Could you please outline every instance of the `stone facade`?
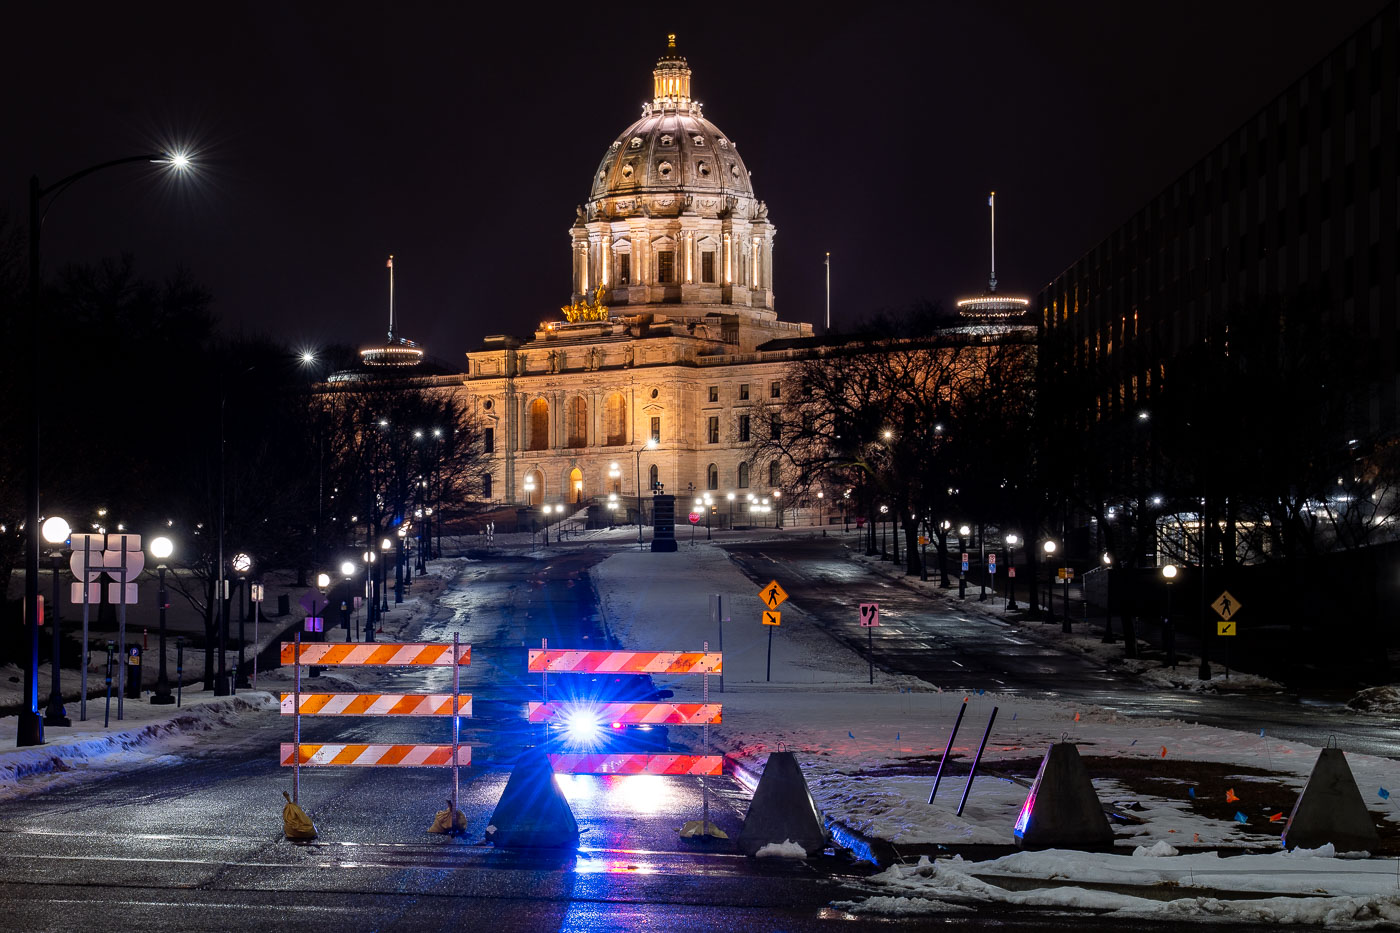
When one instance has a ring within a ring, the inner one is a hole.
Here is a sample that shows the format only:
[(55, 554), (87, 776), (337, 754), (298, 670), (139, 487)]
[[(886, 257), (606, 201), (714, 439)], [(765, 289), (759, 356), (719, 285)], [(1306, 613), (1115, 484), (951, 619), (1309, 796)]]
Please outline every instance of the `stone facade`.
[(761, 465), (747, 465), (745, 433), (767, 432), (792, 352), (780, 343), (812, 335), (811, 325), (780, 322), (773, 310), (773, 243), (776, 232), (764, 204), (756, 200), (734, 141), (701, 115), (701, 105), (690, 97), (690, 68), (674, 48), (674, 38), (654, 71), (654, 96), (638, 120), (612, 141), (594, 176), (589, 199), (571, 229), (573, 303), (591, 300), (590, 320), (544, 322), (528, 340), (496, 335), (469, 354), (464, 388), (470, 405), (490, 432), (490, 477), (484, 499), (514, 504), (579, 503), (616, 492), (626, 500), (652, 490), (653, 479), (678, 496), (694, 491), (768, 495), (782, 484)]

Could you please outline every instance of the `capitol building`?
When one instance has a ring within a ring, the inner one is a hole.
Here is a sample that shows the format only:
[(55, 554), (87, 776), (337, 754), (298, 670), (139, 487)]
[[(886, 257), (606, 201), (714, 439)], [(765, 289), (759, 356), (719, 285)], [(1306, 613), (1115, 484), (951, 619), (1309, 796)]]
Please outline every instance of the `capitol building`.
[(782, 322), (774, 311), (774, 226), (765, 204), (756, 197), (736, 143), (706, 117), (692, 94), (692, 72), (671, 38), (653, 73), (653, 93), (638, 119), (608, 142), (569, 233), (573, 293), (559, 320), (542, 322), (529, 340), (498, 334), (468, 355), (461, 391), (483, 430), (487, 454), (481, 498), (520, 506), (586, 502), (616, 493), (626, 504), (651, 491), (768, 496), (782, 484), (776, 465), (750, 462), (750, 439), (782, 428), (778, 420), (788, 362), (802, 353), (800, 341), (813, 336), (811, 324)]

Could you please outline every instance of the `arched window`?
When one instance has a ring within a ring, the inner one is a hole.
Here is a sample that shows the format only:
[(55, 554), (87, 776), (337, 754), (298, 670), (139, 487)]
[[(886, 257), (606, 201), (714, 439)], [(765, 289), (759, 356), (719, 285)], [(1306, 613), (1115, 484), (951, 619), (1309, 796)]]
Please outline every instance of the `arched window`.
[(613, 393), (606, 397), (604, 408), (604, 443), (609, 446), (620, 446), (626, 444), (627, 405), (624, 396), (620, 393)]
[(772, 487), (777, 487), (781, 485), (781, 475), (778, 461), (774, 460), (768, 464), (768, 484)]
[(531, 470), (525, 475), (522, 486), (526, 506), (533, 506), (543, 501), (545, 493), (543, 474), (538, 470)]
[(654, 491), (659, 487), (659, 470), (657, 465), (651, 465), (649, 472), (650, 487)]
[(738, 484), (739, 488), (748, 488), (750, 484), (750, 473), (748, 463), (740, 463), (738, 469)]
[(527, 438), (526, 448), (530, 450), (544, 450), (549, 448), (549, 404), (542, 398), (537, 398), (530, 403), (529, 410)]
[(584, 496), (584, 486), (583, 475), (580, 469), (576, 467), (571, 471), (569, 479), (570, 487), (570, 501), (577, 503), (582, 503)]
[(713, 491), (718, 489), (719, 481), (719, 475), (717, 465), (712, 463), (708, 466), (707, 473), (707, 489)]
[(567, 410), (568, 418), (567, 447), (585, 447), (587, 442), (587, 402), (582, 396), (576, 396), (569, 401)]

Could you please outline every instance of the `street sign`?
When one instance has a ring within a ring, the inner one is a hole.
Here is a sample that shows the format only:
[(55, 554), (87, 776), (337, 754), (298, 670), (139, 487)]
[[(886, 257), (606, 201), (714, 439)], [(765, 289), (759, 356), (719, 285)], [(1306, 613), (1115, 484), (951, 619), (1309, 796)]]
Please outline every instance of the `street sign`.
[(994, 570), (995, 566), (997, 562), (997, 558), (995, 553), (991, 553), (987, 555), (987, 561), (989, 568)]
[(700, 520), (701, 516), (700, 512), (692, 511), (688, 515), (688, 520), (692, 525), (697, 524)]
[(304, 618), (304, 630), (311, 632), (324, 632), (324, 623), (322, 617), (308, 616)]
[(961, 564), (961, 570), (965, 572), (969, 570), (969, 563), (965, 558)]
[(879, 610), (878, 603), (859, 603), (859, 621), (861, 627), (879, 627)]
[(788, 598), (788, 594), (783, 589), (775, 579), (770, 584), (763, 588), (758, 595), (768, 609), (775, 609), (780, 605)]
[(966, 569), (966, 566), (969, 560), (969, 556), (968, 552), (961, 552), (961, 560), (964, 565), (964, 569)]
[(1016, 574), (1016, 570), (1014, 566), (1008, 568), (1008, 578), (1015, 578)]
[(781, 613), (777, 611), (764, 611), (762, 614), (762, 625), (780, 626)]
[(1241, 607), (1238, 601), (1226, 590), (1211, 605), (1212, 609), (1225, 621), (1231, 620)]
[(264, 584), (251, 584), (249, 597), (252, 602), (260, 602), (264, 600)]
[(1230, 621), (1222, 621), (1217, 621), (1217, 634), (1220, 636), (1237, 636), (1237, 623)]
[(921, 534), (918, 538), (918, 544), (922, 546), (930, 544), (930, 538)]
[(1073, 581), (1074, 573), (1072, 568), (1059, 568), (1057, 574), (1057, 582)]

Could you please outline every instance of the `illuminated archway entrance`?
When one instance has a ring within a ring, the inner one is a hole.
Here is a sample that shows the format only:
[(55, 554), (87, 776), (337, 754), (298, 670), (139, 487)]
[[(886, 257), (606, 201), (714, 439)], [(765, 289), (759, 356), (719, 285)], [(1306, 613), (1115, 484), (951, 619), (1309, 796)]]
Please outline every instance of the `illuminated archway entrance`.
[(584, 484), (583, 475), (580, 469), (576, 467), (571, 472), (569, 478), (570, 500), (574, 503), (582, 503), (584, 496)]

